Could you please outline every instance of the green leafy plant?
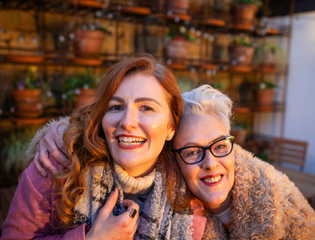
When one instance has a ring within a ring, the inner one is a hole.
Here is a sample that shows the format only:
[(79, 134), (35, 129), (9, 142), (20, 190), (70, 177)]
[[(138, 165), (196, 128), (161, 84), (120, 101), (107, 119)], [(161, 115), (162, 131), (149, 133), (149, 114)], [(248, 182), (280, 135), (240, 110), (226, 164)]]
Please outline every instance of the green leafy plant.
[(66, 81), (66, 88), (67, 90), (66, 95), (68, 100), (74, 101), (75, 99), (75, 95), (79, 94), (80, 93), (80, 89), (87, 89), (91, 88), (96, 89), (100, 81), (100, 79), (101, 78), (94, 76), (91, 72), (89, 68), (85, 73), (69, 76)]
[(233, 126), (233, 130), (242, 130), (240, 129), (250, 130), (250, 128), (247, 124), (238, 122), (235, 122)]
[(263, 6), (263, 2), (260, 0), (234, 0), (233, 2), (232, 0), (232, 5), (245, 4), (253, 4), (259, 6), (257, 7), (261, 7)]
[(258, 84), (258, 89), (261, 90), (269, 89), (273, 89), (277, 87), (277, 85), (269, 81), (266, 81), (266, 80)]
[(89, 21), (88, 20), (87, 24), (83, 24), (80, 28), (82, 30), (100, 31), (102, 31), (107, 34), (110, 35), (111, 33), (106, 27), (105, 25), (99, 22)]
[(263, 59), (265, 54), (270, 53), (275, 56), (277, 61), (281, 61), (280, 60), (285, 58), (285, 53), (281, 47), (280, 45), (275, 42), (265, 42), (257, 47), (255, 53), (255, 58), (257, 62), (261, 62)]
[(4, 132), (3, 135), (2, 157), (3, 161), (3, 170), (6, 175), (11, 173), (18, 174), (22, 171), (27, 167), (27, 163), (25, 153), (31, 140), (37, 131), (37, 127), (29, 127), (31, 128), (16, 129)]
[(15, 84), (15, 88), (20, 89), (18, 90), (31, 89), (39, 89), (43, 87), (43, 81), (40, 79), (36, 78), (34, 72), (30, 69), (32, 68), (27, 68), (17, 73), (17, 81)]
[(191, 78), (180, 75), (176, 75), (175, 78), (176, 76), (177, 83), (179, 88), (182, 94), (184, 92), (190, 91), (197, 86), (196, 85), (195, 83)]
[(224, 85), (222, 83), (218, 82), (212, 82), (214, 83), (210, 83), (210, 84), (213, 88), (223, 90), (224, 89)]
[(232, 42), (232, 46), (243, 46), (254, 47), (255, 44), (252, 41), (249, 36), (250, 35), (244, 34), (240, 34), (236, 36), (235, 36)]
[(192, 34), (189, 30), (187, 30), (185, 26), (171, 25), (169, 26), (169, 30), (167, 36), (167, 37), (171, 39), (182, 40), (186, 40), (192, 42), (194, 41), (194, 38)]

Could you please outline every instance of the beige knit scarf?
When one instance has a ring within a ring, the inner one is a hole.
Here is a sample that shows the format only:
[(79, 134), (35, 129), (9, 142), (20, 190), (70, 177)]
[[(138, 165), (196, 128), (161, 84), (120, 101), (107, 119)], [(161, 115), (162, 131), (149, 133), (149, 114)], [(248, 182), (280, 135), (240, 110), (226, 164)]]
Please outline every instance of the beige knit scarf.
[[(189, 215), (189, 209), (179, 212), (172, 209), (169, 204), (166, 197), (166, 190), (163, 183), (162, 175), (160, 171), (156, 171), (154, 178), (153, 185), (149, 192), (145, 194), (144, 206), (139, 214), (140, 218), (140, 221), (138, 229), (133, 239), (153, 239), (151, 240), (160, 239), (192, 239), (192, 231), (193, 215)], [(109, 166), (104, 167), (98, 166), (85, 176), (86, 183), (91, 191), (85, 191), (79, 202), (74, 209), (75, 216), (74, 221), (75, 224), (79, 224), (86, 223), (90, 226), (92, 226), (100, 209), (105, 203), (111, 192), (116, 187), (118, 188), (119, 194), (118, 200), (115, 207), (114, 206), (113, 214), (117, 216), (126, 211), (126, 210), (122, 203), (124, 198), (124, 191), (121, 183), (115, 172), (113, 172)], [(98, 185), (94, 176), (95, 172), (101, 176), (101, 181)]]

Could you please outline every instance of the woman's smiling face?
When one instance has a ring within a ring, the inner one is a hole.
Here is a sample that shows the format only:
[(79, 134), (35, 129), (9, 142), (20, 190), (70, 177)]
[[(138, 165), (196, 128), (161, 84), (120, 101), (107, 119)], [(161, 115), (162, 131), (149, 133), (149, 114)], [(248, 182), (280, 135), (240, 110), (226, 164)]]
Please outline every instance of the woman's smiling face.
[(146, 175), (152, 171), (168, 136), (174, 136), (174, 131), (170, 122), (171, 117), (170, 110), (168, 105), (166, 92), (157, 80), (151, 75), (138, 74), (125, 77), (116, 91), (113, 95), (109, 103), (105, 114), (102, 121), (102, 126), (111, 155), (116, 162), (127, 171), (129, 175), (136, 177)]
[[(214, 157), (207, 149), (204, 160), (198, 163), (190, 165), (186, 164), (176, 152), (175, 156), (188, 187), (193, 194), (202, 201), (207, 208), (214, 213), (219, 213), (227, 209), (230, 203), (229, 193), (234, 183), (234, 155), (233, 151), (228, 155), (224, 157)], [(193, 115), (185, 117), (180, 124), (177, 135), (174, 142), (174, 149), (177, 149), (189, 146), (200, 146), (205, 147), (219, 139), (228, 136), (228, 135), (225, 125), (217, 118), (209, 114), (202, 115), (194, 116)]]

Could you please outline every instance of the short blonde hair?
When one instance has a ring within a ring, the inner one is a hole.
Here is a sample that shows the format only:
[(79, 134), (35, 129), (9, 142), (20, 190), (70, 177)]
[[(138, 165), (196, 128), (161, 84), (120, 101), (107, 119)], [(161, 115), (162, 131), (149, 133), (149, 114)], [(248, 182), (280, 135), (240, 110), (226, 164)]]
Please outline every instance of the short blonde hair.
[(182, 97), (184, 101), (184, 111), (182, 117), (183, 121), (188, 115), (197, 115), (208, 114), (212, 115), (216, 117), (223, 122), (225, 126), (228, 133), (230, 133), (230, 129), (231, 123), (230, 121), (232, 113), (232, 107), (233, 103), (231, 99), (227, 96), (219, 91), (213, 88), (209, 85), (203, 85), (188, 92), (182, 93)]

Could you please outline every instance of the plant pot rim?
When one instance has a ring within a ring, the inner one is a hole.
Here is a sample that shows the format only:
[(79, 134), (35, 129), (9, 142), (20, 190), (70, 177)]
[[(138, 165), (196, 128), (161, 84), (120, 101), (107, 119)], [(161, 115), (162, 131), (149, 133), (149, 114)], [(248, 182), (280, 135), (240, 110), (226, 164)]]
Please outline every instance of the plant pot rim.
[(167, 42), (174, 41), (179, 41), (186, 42), (190, 43), (190, 41), (186, 39), (182, 38), (184, 39), (178, 39), (172, 38), (174, 39), (171, 39)]
[[(99, 38), (103, 38), (107, 35), (106, 34), (104, 31), (100, 30), (83, 30), (79, 29), (74, 31), (74, 34), (80, 37), (82, 36), (84, 37), (86, 35), (92, 36)], [(73, 40), (77, 40), (79, 39), (75, 39)]]
[(88, 89), (81, 88), (78, 90), (86, 92), (91, 91), (93, 92), (97, 90), (94, 88), (89, 87)]
[(274, 91), (276, 89), (274, 88), (270, 88), (266, 89), (257, 89), (257, 91), (266, 91), (270, 90)]
[(247, 46), (237, 45), (233, 45), (235, 46), (230, 46), (231, 49), (236, 48), (251, 48), (255, 49), (255, 47), (251, 46)]
[(260, 7), (256, 4), (252, 3), (241, 3), (239, 4), (238, 4), (234, 7), (239, 8), (241, 5), (241, 7), (248, 6), (252, 6), (256, 8), (258, 8)]
[(88, 29), (86, 30), (80, 29), (78, 29), (74, 31), (74, 33), (79, 32), (101, 32), (105, 34), (106, 33), (102, 30), (92, 30)]
[(40, 89), (32, 89), (26, 88), (22, 90), (17, 89), (13, 89), (14, 92), (26, 92), (35, 91), (39, 92), (43, 90), (44, 89), (38, 88)]

